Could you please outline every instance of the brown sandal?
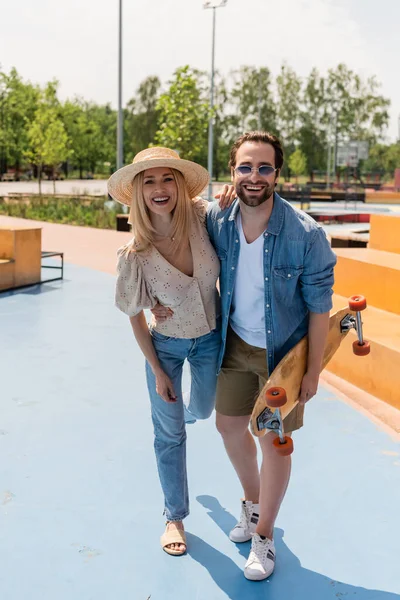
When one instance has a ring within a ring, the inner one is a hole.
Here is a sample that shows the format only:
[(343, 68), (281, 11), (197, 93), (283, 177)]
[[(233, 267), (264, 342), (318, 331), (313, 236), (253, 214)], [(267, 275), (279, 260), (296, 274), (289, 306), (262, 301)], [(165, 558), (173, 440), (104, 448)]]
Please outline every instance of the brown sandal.
[[(184, 530), (177, 529), (175, 530), (169, 530), (167, 529), (160, 539), (163, 550), (170, 555), (177, 556), (182, 555), (186, 553), (187, 545), (186, 538)], [(185, 546), (185, 550), (176, 550), (167, 547), (172, 544), (181, 544)], [(167, 525), (168, 528), (169, 521)]]

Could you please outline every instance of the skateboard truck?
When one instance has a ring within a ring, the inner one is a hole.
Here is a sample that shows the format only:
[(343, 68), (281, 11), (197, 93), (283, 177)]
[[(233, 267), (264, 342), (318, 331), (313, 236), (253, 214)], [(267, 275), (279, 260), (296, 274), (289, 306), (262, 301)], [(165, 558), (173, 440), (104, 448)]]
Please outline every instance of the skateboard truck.
[(351, 329), (356, 329), (358, 340), (353, 343), (353, 352), (355, 355), (364, 356), (370, 353), (370, 343), (363, 338), (363, 325), (360, 312), (365, 309), (367, 305), (366, 300), (363, 296), (352, 296), (349, 300), (349, 309), (355, 312), (355, 317), (351, 314), (347, 314), (340, 323), (341, 333), (347, 332)]
[[(284, 431), (283, 422), (279, 408), (285, 404), (287, 400), (285, 389), (278, 387), (268, 389), (266, 395), (269, 406), (266, 406), (257, 419), (257, 426), (260, 431), (264, 429), (277, 433), (278, 437), (273, 440), (273, 443), (277, 452), (283, 456), (287, 456), (293, 452), (293, 442), (291, 438), (284, 435)], [(274, 408), (276, 409), (274, 411), (270, 410)]]

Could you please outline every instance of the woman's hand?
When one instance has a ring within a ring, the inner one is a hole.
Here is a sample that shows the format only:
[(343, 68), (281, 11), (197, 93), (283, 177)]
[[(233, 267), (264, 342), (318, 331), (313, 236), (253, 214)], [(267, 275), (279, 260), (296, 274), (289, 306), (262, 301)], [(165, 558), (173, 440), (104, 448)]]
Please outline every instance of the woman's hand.
[(216, 199), (219, 200), (219, 205), (221, 209), (229, 208), (233, 202), (236, 198), (236, 191), (234, 186), (232, 185), (225, 184), (223, 187), (215, 196)]
[(151, 310), (151, 311), (155, 318), (157, 323), (162, 323), (164, 322), (174, 314), (172, 310), (172, 309), (169, 308), (159, 303), (157, 303)]
[(162, 369), (155, 372), (156, 386), (156, 390), (157, 394), (161, 396), (164, 401), (168, 403), (174, 403), (178, 400), (174, 390), (173, 385), (170, 379)]

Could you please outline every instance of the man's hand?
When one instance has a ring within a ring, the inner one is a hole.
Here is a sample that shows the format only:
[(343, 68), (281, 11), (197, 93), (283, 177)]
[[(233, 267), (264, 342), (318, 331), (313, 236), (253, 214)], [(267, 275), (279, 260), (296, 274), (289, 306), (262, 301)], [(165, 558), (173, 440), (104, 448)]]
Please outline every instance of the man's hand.
[(174, 390), (173, 385), (171, 381), (164, 371), (160, 370), (155, 372), (156, 384), (156, 389), (157, 393), (161, 396), (164, 401), (168, 403), (176, 403), (177, 397)]
[(229, 208), (235, 199), (236, 197), (236, 191), (234, 186), (232, 185), (225, 184), (223, 187), (215, 196), (216, 199), (219, 200), (219, 205), (221, 209)]
[(155, 318), (158, 323), (162, 323), (164, 322), (174, 314), (172, 310), (172, 309), (169, 308), (159, 303), (157, 303), (151, 310), (151, 311)]
[(319, 378), (319, 374), (315, 374), (307, 371), (303, 378), (301, 388), (299, 399), (299, 404), (303, 405), (311, 399), (317, 393)]

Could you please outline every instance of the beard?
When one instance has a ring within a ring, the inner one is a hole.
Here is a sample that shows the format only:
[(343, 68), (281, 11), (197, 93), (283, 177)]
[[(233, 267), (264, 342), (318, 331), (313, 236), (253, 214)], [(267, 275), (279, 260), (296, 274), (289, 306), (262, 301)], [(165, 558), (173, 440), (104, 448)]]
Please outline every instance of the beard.
[[(251, 184), (244, 182), (236, 183), (235, 188), (237, 196), (242, 202), (248, 206), (252, 207), (256, 207), (262, 204), (268, 200), (273, 194), (275, 186), (275, 180), (274, 183), (270, 184), (263, 182), (260, 184)], [(265, 186), (261, 192), (256, 193), (249, 191), (245, 189), (244, 185), (260, 185)]]

